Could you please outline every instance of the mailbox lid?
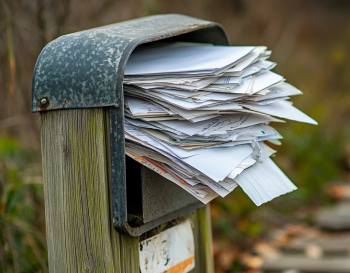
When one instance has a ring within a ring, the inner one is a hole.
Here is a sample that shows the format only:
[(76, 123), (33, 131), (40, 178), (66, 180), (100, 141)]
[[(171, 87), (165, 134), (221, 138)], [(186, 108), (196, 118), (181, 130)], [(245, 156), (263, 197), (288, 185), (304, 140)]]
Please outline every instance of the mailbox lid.
[(215, 23), (178, 14), (168, 14), (145, 17), (65, 35), (54, 40), (44, 47), (38, 58), (34, 71), (33, 79), (32, 108), (33, 112), (39, 111), (70, 108), (85, 108), (113, 106), (117, 107), (123, 104), (123, 96), (122, 87), (125, 64), (132, 51), (141, 44), (190, 33), (191, 35), (183, 38), (187, 40), (218, 44), (227, 44), (227, 38), (221, 27)]

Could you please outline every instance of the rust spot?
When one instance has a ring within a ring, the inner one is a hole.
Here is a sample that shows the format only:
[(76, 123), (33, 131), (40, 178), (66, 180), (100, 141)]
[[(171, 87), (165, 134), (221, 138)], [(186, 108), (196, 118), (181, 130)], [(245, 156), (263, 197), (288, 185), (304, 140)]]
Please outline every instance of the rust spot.
[(164, 273), (184, 273), (188, 272), (188, 270), (192, 268), (192, 266), (194, 263), (194, 257), (191, 257), (177, 264), (171, 268), (163, 272)]

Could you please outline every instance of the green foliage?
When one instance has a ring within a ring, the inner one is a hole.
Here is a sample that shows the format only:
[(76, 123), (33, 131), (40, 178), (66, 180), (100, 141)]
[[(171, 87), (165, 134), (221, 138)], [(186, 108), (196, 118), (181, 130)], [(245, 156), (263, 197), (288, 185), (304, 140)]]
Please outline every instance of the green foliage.
[(35, 178), (32, 180), (27, 172), (27, 168), (35, 158), (29, 153), (21, 148), (15, 140), (8, 138), (0, 138), (0, 241), (0, 264), (1, 272), (8, 273), (46, 272), (46, 255), (45, 246), (46, 246), (43, 228), (42, 193), (42, 185), (38, 184)]
[[(264, 228), (264, 222), (255, 219), (254, 212), (256, 207), (239, 188), (235, 192), (225, 199), (218, 199), (214, 202), (213, 211), (213, 216), (214, 220), (213, 222), (214, 228), (217, 232), (219, 237), (225, 240), (229, 239), (235, 242), (239, 239), (242, 246), (246, 244), (260, 236)], [(249, 239), (247, 241), (243, 238)]]
[(344, 136), (338, 135), (330, 135), (321, 127), (307, 128), (303, 125), (295, 124), (291, 127), (283, 130), (282, 134), (284, 135), (286, 140), (282, 152), (285, 155), (280, 158), (281, 163), (287, 167), (288, 173), (291, 177), (299, 186), (298, 195), (307, 203), (320, 202), (324, 196), (324, 189), (325, 185), (337, 179), (341, 174), (341, 161), (343, 156), (342, 149), (345, 144)]

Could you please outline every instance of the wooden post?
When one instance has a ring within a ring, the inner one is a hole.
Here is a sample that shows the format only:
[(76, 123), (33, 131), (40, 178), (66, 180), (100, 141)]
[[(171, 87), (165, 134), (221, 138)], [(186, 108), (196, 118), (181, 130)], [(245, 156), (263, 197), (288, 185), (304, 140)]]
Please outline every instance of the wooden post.
[[(41, 132), (46, 221), (49, 268), (50, 273), (139, 273), (139, 238), (134, 238), (117, 232), (111, 224), (109, 181), (108, 177), (107, 138), (105, 109), (86, 109), (51, 111), (42, 113), (42, 125)], [(211, 232), (209, 208), (207, 207), (196, 212), (192, 217), (195, 228), (196, 250), (196, 269), (192, 272), (209, 273), (214, 273), (211, 240)]]
[(82, 272), (107, 273), (138, 273), (139, 264), (138, 253), (138, 238), (129, 238), (125, 235), (118, 234), (112, 226), (110, 219), (110, 203), (107, 166), (105, 115), (103, 109), (80, 109), (74, 110), (51, 111), (42, 114), (42, 127), (41, 131), (43, 170), (45, 197), (45, 206), (48, 252), (49, 268), (51, 273), (78, 273)]
[(210, 206), (208, 205), (200, 209), (192, 216), (192, 220), (194, 224), (194, 232), (195, 240), (196, 248), (195, 246), (196, 252), (196, 266), (193, 273), (214, 273), (213, 249), (212, 242), (212, 234), (210, 212)]

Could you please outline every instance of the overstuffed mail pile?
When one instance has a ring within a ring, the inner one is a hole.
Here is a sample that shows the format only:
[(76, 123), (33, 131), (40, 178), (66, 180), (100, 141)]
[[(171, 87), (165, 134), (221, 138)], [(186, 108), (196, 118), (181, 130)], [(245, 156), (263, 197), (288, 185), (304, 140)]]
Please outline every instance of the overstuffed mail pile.
[(269, 60), (271, 52), (265, 46), (222, 46), (207, 44), (178, 42), (174, 43), (160, 43), (137, 48), (131, 56), (126, 66), (124, 79), (126, 152), (128, 156), (176, 184), (202, 202), (207, 203), (219, 196), (224, 198), (239, 186), (256, 205), (260, 205), (278, 196), (293, 191), (296, 187), (271, 159), (275, 153), (274, 146), (280, 144), (282, 137), (272, 124), (288, 120), (316, 124), (314, 120), (296, 108), (290, 101), (290, 97), (302, 94), (299, 90), (288, 83), (283, 76), (271, 71), (277, 64)]

